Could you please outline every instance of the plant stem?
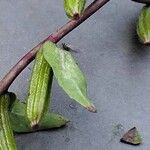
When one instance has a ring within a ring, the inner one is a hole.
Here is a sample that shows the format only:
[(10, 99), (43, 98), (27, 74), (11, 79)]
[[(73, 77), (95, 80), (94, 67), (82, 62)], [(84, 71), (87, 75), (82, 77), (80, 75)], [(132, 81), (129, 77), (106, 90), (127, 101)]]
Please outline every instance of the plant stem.
[(30, 62), (34, 59), (37, 52), (43, 44), (44, 42), (49, 41), (56, 43), (59, 41), (66, 35), (78, 26), (92, 15), (109, 1), (110, 0), (96, 0), (88, 6), (85, 10), (82, 16), (77, 20), (72, 20), (70, 21), (60, 28), (59, 29), (44, 40), (31, 50), (13, 67), (0, 82), (0, 94), (2, 94), (7, 91), (10, 86), (17, 77), (27, 66)]

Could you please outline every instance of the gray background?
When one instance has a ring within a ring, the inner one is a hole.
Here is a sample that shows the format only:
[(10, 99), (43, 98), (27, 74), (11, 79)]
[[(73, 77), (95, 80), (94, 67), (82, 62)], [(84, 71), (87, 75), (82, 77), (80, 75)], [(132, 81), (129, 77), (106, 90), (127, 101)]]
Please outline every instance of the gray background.
[[(142, 46), (136, 39), (135, 25), (139, 12), (143, 5), (137, 4), (128, 0), (112, 0), (104, 7), (87, 21), (63, 39), (60, 43), (65, 42), (71, 44), (79, 53), (72, 53), (77, 59), (81, 67), (85, 72), (88, 82), (89, 95), (97, 107), (99, 113), (93, 114), (88, 112), (75, 103), (71, 101), (58, 85), (54, 80), (53, 89), (52, 110), (68, 117), (71, 121), (68, 126), (61, 129), (41, 132), (16, 136), (18, 147), (19, 150), (51, 150), (126, 150), (149, 150), (150, 144), (150, 101), (150, 48)], [(30, 49), (68, 20), (63, 11), (63, 1), (57, 0), (0, 0), (0, 77), (2, 78), (11, 67)], [(32, 64), (24, 70), (11, 87), (11, 91), (15, 91), (20, 99), (25, 99), (27, 95), (28, 82), (30, 77)], [(135, 126), (138, 128), (141, 133), (144, 141), (143, 145), (136, 147), (120, 143), (119, 140), (121, 135), (126, 131)]]

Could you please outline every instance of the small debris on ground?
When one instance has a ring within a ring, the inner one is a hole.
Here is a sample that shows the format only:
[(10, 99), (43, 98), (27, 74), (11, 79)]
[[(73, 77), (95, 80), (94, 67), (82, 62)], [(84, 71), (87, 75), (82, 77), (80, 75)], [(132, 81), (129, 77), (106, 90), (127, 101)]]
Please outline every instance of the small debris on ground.
[(133, 127), (133, 128), (128, 131), (128, 132), (124, 134), (122, 138), (121, 137), (120, 142), (132, 145), (138, 145), (142, 144), (142, 139), (136, 127)]
[(111, 136), (111, 137), (108, 141), (107, 143), (108, 145), (114, 141), (114, 140), (118, 142), (119, 139), (120, 141), (120, 139), (123, 135), (125, 131), (124, 128), (124, 126), (120, 123), (118, 124), (113, 125)]
[(124, 132), (124, 128), (122, 124), (119, 124), (115, 125), (112, 131), (113, 133), (113, 137), (117, 136), (118, 137), (120, 138), (123, 134)]

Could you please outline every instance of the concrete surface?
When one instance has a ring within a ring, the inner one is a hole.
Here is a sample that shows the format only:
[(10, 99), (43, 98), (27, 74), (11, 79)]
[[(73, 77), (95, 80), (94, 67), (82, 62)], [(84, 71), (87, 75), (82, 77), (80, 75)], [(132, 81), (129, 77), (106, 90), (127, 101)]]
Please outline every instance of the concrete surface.
[[(149, 150), (150, 144), (150, 84), (150, 48), (140, 45), (136, 39), (135, 24), (142, 5), (134, 3), (129, 0), (111, 0), (106, 6), (61, 41), (73, 45), (79, 52), (74, 54), (81, 66), (87, 76), (89, 95), (93, 100), (98, 110), (98, 114), (93, 114), (88, 112), (75, 103), (71, 101), (58, 85), (56, 80), (53, 85), (53, 95), (52, 110), (68, 117), (71, 121), (68, 126), (61, 129), (22, 135), (16, 135), (17, 142), (19, 150), (106, 150)], [(62, 3), (64, 1), (56, 0), (0, 0), (0, 77), (2, 78), (11, 66), (15, 64), (21, 56), (43, 39), (68, 20), (64, 13)], [(136, 147), (120, 143), (119, 140), (121, 135), (126, 131), (135, 126), (138, 128), (141, 133), (144, 140), (143, 145)], [(20, 99), (24, 99), (27, 95), (28, 81), (30, 77), (31, 64), (17, 79), (11, 87), (11, 91), (15, 91)]]

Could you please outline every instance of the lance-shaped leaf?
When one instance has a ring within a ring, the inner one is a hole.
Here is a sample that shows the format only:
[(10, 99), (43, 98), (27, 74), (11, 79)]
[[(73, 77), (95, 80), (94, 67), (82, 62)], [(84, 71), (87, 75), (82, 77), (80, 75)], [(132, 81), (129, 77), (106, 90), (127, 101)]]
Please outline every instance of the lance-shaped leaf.
[(139, 38), (141, 42), (142, 43), (148, 45), (150, 45), (150, 7), (148, 6), (144, 6), (141, 11), (137, 24), (137, 33)]
[(54, 128), (58, 128), (62, 126), (66, 125), (66, 124), (69, 120), (62, 116), (54, 113), (47, 113), (45, 114), (37, 127), (33, 129), (32, 127), (31, 129), (30, 123), (26, 116), (26, 103), (22, 102), (17, 99), (16, 100), (12, 105), (9, 115), (10, 113), (10, 119), (12, 128), (14, 132), (19, 133), (25, 133), (38, 131), (42, 130), (46, 130)]
[(96, 112), (96, 108), (95, 107), (90, 100), (87, 95), (87, 86), (86, 82), (85, 77), (82, 72), (78, 66), (76, 62), (70, 53), (70, 52), (63, 50), (57, 47), (54, 43), (50, 42), (46, 42), (43, 46), (43, 50), (44, 56), (45, 58), (52, 68), (55, 76), (58, 81), (59, 84), (70, 97), (71, 98), (75, 100), (90, 111), (92, 112)]
[(17, 150), (16, 143), (13, 133), (13, 132), (10, 121), (9, 113), (10, 101), (11, 103), (10, 98), (10, 97), (9, 93), (7, 93), (3, 95), (0, 95), (0, 150)]
[(32, 75), (30, 83), (29, 92), (27, 100), (27, 104), (26, 113), (32, 127), (35, 128), (39, 123), (42, 118), (47, 111), (49, 103), (50, 103), (50, 91), (52, 84), (53, 76), (53, 72), (50, 66), (44, 58), (42, 48), (38, 51), (38, 52), (36, 56), (35, 63), (33, 68)]

